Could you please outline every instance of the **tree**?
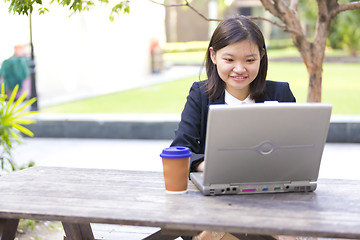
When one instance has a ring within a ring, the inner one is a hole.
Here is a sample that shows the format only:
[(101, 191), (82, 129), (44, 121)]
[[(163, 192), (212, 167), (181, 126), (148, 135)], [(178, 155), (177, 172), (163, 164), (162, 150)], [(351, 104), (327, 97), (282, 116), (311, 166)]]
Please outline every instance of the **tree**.
[(307, 102), (321, 102), (321, 93), (322, 77), (323, 63), (325, 54), (326, 42), (329, 32), (331, 24), (335, 17), (340, 13), (346, 11), (360, 8), (360, 1), (341, 4), (338, 3), (338, 0), (317, 0), (318, 9), (316, 26), (315, 30), (315, 34), (312, 42), (308, 40), (299, 18), (298, 15), (298, 0), (260, 0), (265, 8), (267, 10), (282, 21), (284, 23), (283, 28), (290, 33), (294, 44), (300, 53), (308, 71), (309, 79), (308, 93)]
[[(325, 55), (326, 42), (329, 34), (330, 27), (332, 22), (339, 13), (349, 10), (360, 9), (360, 1), (346, 2), (340, 5), (338, 0), (317, 0), (317, 17), (314, 37), (312, 42), (308, 40), (305, 29), (303, 29), (300, 19), (298, 11), (299, 0), (260, 0), (265, 9), (280, 20), (283, 24), (278, 23), (262, 17), (249, 17), (252, 19), (262, 20), (270, 22), (275, 25), (284, 29), (285, 31), (290, 33), (294, 44), (300, 53), (308, 71), (309, 79), (307, 102), (321, 102), (321, 91), (322, 79), (323, 63)], [(185, 0), (185, 3), (179, 4), (161, 4), (168, 7), (181, 6), (186, 6), (197, 12), (202, 17), (208, 21), (219, 21), (219, 19), (210, 19), (195, 9), (188, 0)], [(357, 24), (355, 21), (353, 24)]]
[[(326, 43), (329, 33), (331, 24), (337, 15), (342, 12), (356, 9), (360, 9), (360, 1), (349, 1), (339, 4), (340, 0), (316, 0), (318, 8), (317, 13), (317, 18), (314, 37), (312, 41), (309, 41), (300, 21), (298, 10), (299, 0), (260, 0), (263, 6), (273, 15), (279, 19), (282, 23), (277, 22), (261, 17), (252, 17), (252, 19), (257, 19), (270, 22), (290, 33), (295, 46), (299, 51), (308, 71), (309, 81), (307, 102), (321, 102), (321, 92), (323, 64), (325, 53)], [(42, 0), (31, 0), (27, 1), (21, 0), (4, 0), (11, 2), (9, 10), (15, 13), (23, 14), (27, 14), (33, 10), (33, 4), (37, 4), (42, 5)], [(90, 9), (95, 3), (91, 0), (57, 0), (58, 4), (65, 6), (70, 6), (70, 10), (75, 12)], [(130, 0), (126, 0), (119, 3), (113, 7), (110, 18), (113, 18), (113, 13), (129, 12), (129, 6)], [(179, 4), (159, 4), (169, 7), (187, 6), (196, 12), (205, 19), (209, 21), (218, 21), (221, 19), (209, 19), (203, 14), (198, 11), (192, 6), (188, 0), (184, 0), (185, 3)], [(48, 9), (39, 8), (39, 13), (42, 13)], [(97, 0), (108, 4), (109, 0)]]

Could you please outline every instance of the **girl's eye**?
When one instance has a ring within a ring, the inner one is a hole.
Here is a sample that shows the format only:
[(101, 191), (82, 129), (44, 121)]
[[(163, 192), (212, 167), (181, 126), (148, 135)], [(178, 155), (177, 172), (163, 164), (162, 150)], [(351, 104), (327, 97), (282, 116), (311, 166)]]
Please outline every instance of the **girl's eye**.
[(254, 59), (248, 59), (245, 61), (250, 62), (254, 62), (256, 60)]
[(232, 62), (233, 60), (228, 58), (227, 59), (223, 59), (228, 62)]

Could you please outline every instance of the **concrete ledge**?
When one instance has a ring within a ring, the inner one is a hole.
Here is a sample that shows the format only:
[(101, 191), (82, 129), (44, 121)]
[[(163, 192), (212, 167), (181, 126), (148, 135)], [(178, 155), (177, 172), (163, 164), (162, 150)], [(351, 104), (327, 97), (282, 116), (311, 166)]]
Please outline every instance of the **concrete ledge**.
[(124, 115), (120, 114), (41, 114), (36, 117), (36, 123), (28, 126), (29, 129), (34, 133), (35, 137), (58, 138), (97, 138), (120, 139), (172, 139), (174, 136), (174, 132), (180, 120), (180, 115), (164, 114), (128, 114)]
[(333, 142), (354, 143), (360, 143), (360, 116), (338, 116), (334, 115), (336, 116), (332, 116), (330, 124), (329, 132), (328, 133), (327, 142)]
[[(35, 118), (37, 122), (27, 127), (34, 132), (35, 137), (54, 138), (97, 138), (120, 139), (172, 139), (174, 136), (174, 132), (177, 128), (181, 116), (177, 114), (127, 114), (125, 115), (119, 114), (40, 114)], [(360, 116), (332, 116), (327, 141), (328, 142), (360, 143)]]

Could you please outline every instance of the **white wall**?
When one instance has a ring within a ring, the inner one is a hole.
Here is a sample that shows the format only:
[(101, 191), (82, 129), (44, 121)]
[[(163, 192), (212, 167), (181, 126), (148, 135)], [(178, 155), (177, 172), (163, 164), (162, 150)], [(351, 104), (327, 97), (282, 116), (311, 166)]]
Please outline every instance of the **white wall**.
[[(123, 14), (116, 16), (114, 22), (108, 21), (112, 5), (99, 5), (88, 12), (78, 13), (69, 17), (71, 13), (67, 8), (60, 7), (55, 3), (49, 6), (50, 12), (40, 16), (36, 11), (32, 16), (33, 38), (37, 76), (37, 88), (40, 106), (42, 101), (63, 97), (89, 95), (110, 92), (130, 88), (146, 80), (145, 76), (151, 74), (150, 55), (149, 47), (151, 38), (157, 38), (161, 41), (165, 41), (164, 25), (165, 11), (164, 7), (157, 5), (146, 0), (132, 0), (130, 8), (130, 14)], [(12, 55), (14, 45), (28, 43), (30, 38), (28, 17), (9, 14), (7, 9), (9, 4), (0, 3), (0, 62)]]
[(9, 13), (7, 8), (8, 8), (9, 3), (5, 4), (4, 1), (0, 1), (0, 58), (0, 62), (1, 62), (12, 55), (14, 51), (14, 45), (28, 43), (29, 41), (29, 24), (28, 17), (15, 15)]

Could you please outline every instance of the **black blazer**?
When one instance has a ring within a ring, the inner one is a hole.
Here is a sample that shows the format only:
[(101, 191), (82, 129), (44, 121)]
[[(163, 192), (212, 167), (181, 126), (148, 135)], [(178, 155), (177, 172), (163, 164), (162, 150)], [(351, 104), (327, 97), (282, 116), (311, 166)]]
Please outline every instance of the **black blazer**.
[[(205, 92), (205, 81), (198, 82), (194, 82), (191, 88), (183, 111), (181, 115), (181, 120), (175, 133), (175, 137), (170, 146), (182, 146), (189, 147), (192, 152), (190, 171), (195, 171), (197, 165), (203, 160), (204, 156), (208, 110), (208, 106), (214, 104), (225, 104), (225, 93), (219, 98), (213, 101), (209, 100), (208, 96)], [(285, 82), (266, 81), (267, 95), (265, 101), (292, 102), (296, 101), (289, 87), (289, 84)]]

